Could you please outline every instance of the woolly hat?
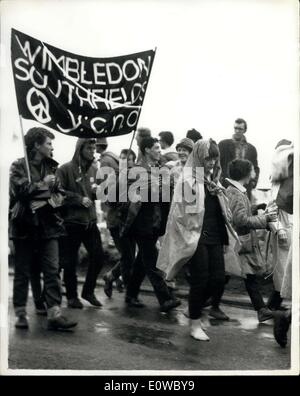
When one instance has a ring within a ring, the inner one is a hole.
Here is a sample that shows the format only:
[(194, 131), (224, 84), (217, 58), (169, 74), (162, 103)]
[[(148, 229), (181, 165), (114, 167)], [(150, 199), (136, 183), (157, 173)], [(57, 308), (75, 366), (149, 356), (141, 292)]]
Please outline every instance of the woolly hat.
[(176, 145), (176, 149), (177, 151), (179, 147), (182, 147), (188, 150), (190, 151), (188, 152), (192, 152), (194, 146), (194, 142), (190, 139), (188, 138), (184, 138)]
[(107, 140), (104, 136), (103, 138), (97, 138), (96, 141), (96, 145), (108, 146), (106, 145), (108, 145)]

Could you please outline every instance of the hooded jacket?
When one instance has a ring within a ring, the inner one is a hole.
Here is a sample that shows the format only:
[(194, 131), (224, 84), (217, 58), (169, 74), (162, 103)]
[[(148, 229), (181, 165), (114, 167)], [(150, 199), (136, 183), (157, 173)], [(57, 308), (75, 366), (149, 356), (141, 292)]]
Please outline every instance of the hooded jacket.
[(93, 160), (87, 163), (84, 169), (82, 162), (81, 152), (85, 143), (87, 143), (88, 139), (80, 139), (77, 141), (74, 155), (71, 161), (62, 165), (62, 166), (58, 168), (57, 175), (64, 190), (65, 190), (66, 196), (65, 203), (62, 209), (62, 214), (66, 225), (71, 224), (75, 224), (87, 226), (91, 223), (96, 223), (97, 219), (96, 215), (95, 204), (88, 208), (84, 207), (82, 203), (83, 198), (86, 197), (93, 201), (97, 198), (92, 190), (92, 185), (96, 184), (96, 169), (93, 165)]

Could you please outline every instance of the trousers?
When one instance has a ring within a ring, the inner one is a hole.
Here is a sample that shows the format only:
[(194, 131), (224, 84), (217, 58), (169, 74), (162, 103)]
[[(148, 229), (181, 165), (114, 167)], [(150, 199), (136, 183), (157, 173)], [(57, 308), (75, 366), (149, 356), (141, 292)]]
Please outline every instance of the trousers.
[(13, 303), (16, 313), (25, 312), (28, 294), (29, 282), (33, 266), (34, 266), (37, 260), (39, 260), (41, 270), (43, 274), (44, 290), (44, 298), (48, 308), (61, 304), (61, 284), (59, 274), (59, 247), (57, 239), (33, 240), (14, 240), (15, 250), (15, 268), (13, 288)]
[(210, 296), (212, 300), (219, 302), (224, 292), (225, 280), (225, 268), (223, 252), (223, 245), (213, 245), (198, 243), (197, 248), (189, 263), (189, 269), (190, 275), (189, 279), (190, 283), (190, 288), (188, 301), (189, 305), (189, 317), (194, 320), (201, 318), (202, 309), (205, 303)]

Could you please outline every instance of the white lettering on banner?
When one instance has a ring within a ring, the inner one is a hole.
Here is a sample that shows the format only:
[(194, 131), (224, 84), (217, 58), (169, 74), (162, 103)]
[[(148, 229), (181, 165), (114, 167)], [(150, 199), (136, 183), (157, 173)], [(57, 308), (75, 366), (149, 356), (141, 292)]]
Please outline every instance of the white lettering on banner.
[(121, 121), (119, 125), (119, 129), (122, 129), (123, 127), (124, 122), (124, 118), (125, 118), (123, 114), (119, 114), (115, 116), (113, 116), (113, 121), (112, 132), (114, 132), (114, 130), (115, 130), (118, 119), (122, 118), (121, 119)]
[[(118, 84), (121, 82), (122, 78), (122, 70), (120, 66), (116, 63), (112, 62), (106, 64), (106, 71), (109, 85), (110, 84)], [(117, 70), (119, 74), (118, 78), (115, 80), (112, 79), (111, 70), (112, 67), (116, 69), (114, 70)]]
[(37, 55), (40, 51), (41, 50), (41, 46), (38, 46), (35, 51), (36, 52), (32, 53), (30, 42), (26, 40), (23, 47), (22, 45), (17, 35), (16, 34), (16, 38), (22, 51), (24, 55), (24, 56), (28, 58), (31, 64), (33, 64), (35, 60)]
[(52, 89), (48, 87), (49, 90), (52, 95), (54, 95), (57, 99), (60, 96), (62, 88), (62, 85), (61, 80), (57, 80), (57, 90), (56, 95), (52, 90)]
[(64, 77), (65, 75), (65, 65), (66, 61), (65, 60), (65, 56), (63, 55), (58, 58), (54, 58), (56, 57), (52, 54), (51, 53), (51, 57), (50, 57), (47, 49), (45, 49), (45, 51), (48, 56), (48, 71), (52, 71), (52, 63), (57, 64), (62, 70)]
[(25, 63), (28, 67), (29, 65), (27, 60), (22, 58), (19, 58), (15, 60), (14, 64), (17, 69), (24, 72), (25, 76), (21, 76), (17, 74), (15, 74), (15, 77), (20, 80), (22, 81), (26, 81), (30, 79), (30, 76), (28, 70), (21, 66), (21, 63)]
[[(131, 91), (131, 102), (132, 104), (136, 103), (137, 99), (140, 99), (141, 101), (141, 98), (139, 98), (142, 91), (142, 85), (139, 83), (135, 83), (132, 88)], [(134, 93), (136, 86), (139, 90), (138, 89), (138, 93), (135, 97)]]
[(139, 66), (141, 70), (141, 73), (143, 69), (145, 70), (147, 78), (149, 76), (150, 70), (151, 58), (152, 57), (148, 56), (148, 66), (146, 66), (146, 62), (141, 58), (137, 58), (137, 61)]
[(63, 128), (58, 124), (56, 124), (59, 130), (64, 133), (68, 133), (76, 129), (81, 125), (82, 121), (82, 115), (78, 115), (77, 125), (75, 122), (75, 119), (73, 114), (72, 113), (69, 109), (66, 110), (68, 111), (72, 124), (72, 126), (68, 129)]
[(62, 84), (67, 86), (69, 88), (68, 91), (68, 104), (70, 105), (72, 104), (72, 100), (73, 92), (75, 88), (74, 86), (67, 81), (63, 81)]
[(42, 69), (45, 70), (48, 64), (48, 69), (50, 72), (49, 66), (50, 68), (50, 59), (46, 50), (45, 51), (45, 46), (43, 46), (42, 57)]
[(63, 133), (67, 134), (78, 130), (78, 134), (84, 131), (100, 135), (126, 133), (136, 126), (139, 116), (147, 82), (146, 78), (150, 73), (151, 55), (144, 59), (134, 56), (130, 60), (130, 56), (107, 59), (89, 59), (66, 53), (58, 49), (52, 48), (48, 49), (42, 41), (32, 41), (21, 36), (13, 35), (16, 41), (15, 55), (21, 55), (13, 60), (14, 75), (17, 88), (17, 93), (24, 102), (24, 115), (43, 124), (52, 123), (52, 127)]
[(121, 87), (120, 90), (121, 90), (124, 101), (124, 104), (129, 104), (129, 105), (132, 103), (128, 102), (127, 101), (127, 94), (125, 89), (123, 88), (125, 87)]
[(84, 103), (85, 102), (86, 102), (94, 109), (95, 109), (94, 105), (91, 99), (92, 94), (90, 89), (83, 90), (82, 88), (81, 91), (83, 91), (86, 95), (86, 97), (80, 96), (79, 93), (79, 89), (77, 86), (75, 89), (75, 92), (80, 101), (80, 106), (82, 107)]
[[(124, 99), (120, 94), (120, 89), (116, 88), (113, 88), (109, 90), (109, 100), (115, 102), (119, 102), (123, 99), (124, 101)], [(112, 109), (119, 107), (118, 103), (114, 104), (113, 102), (112, 107)], [(117, 95), (114, 97), (115, 92)]]
[(81, 79), (81, 83), (86, 84), (90, 84), (88, 85), (92, 84), (92, 81), (89, 81), (85, 80), (85, 74), (87, 73), (85, 69), (85, 63), (83, 60), (81, 63), (81, 71), (80, 75)]
[(31, 87), (28, 92), (26, 98), (27, 107), (31, 113), (37, 121), (43, 124), (51, 121), (51, 118), (49, 112), (49, 103), (47, 97), (41, 92), (35, 88)]
[(95, 133), (102, 133), (107, 131), (103, 128), (101, 130), (97, 129), (95, 123), (102, 122), (100, 123), (105, 123), (107, 122), (106, 119), (105, 119), (101, 117), (93, 117), (95, 118), (91, 119), (91, 123), (90, 121), (91, 127)]
[[(108, 99), (109, 90), (98, 89), (94, 89), (93, 91), (92, 89), (93, 94), (91, 100), (92, 100), (95, 107), (96, 108), (98, 108), (97, 103), (103, 103), (105, 104), (107, 109), (109, 110), (111, 109)], [(104, 93), (104, 97), (103, 95)]]
[[(105, 73), (103, 72), (99, 72), (98, 69), (99, 68), (105, 67), (105, 64), (103, 63), (95, 63), (93, 64), (94, 78), (95, 84), (104, 85), (106, 85), (106, 82), (101, 80), (101, 77), (105, 77)], [(99, 75), (100, 79), (98, 81), (98, 77)]]
[[(79, 67), (79, 63), (78, 59), (74, 59), (67, 57), (65, 63), (65, 71), (66, 75), (70, 77), (76, 81), (80, 81)], [(76, 65), (72, 67), (72, 63)]]
[[(137, 122), (139, 113), (139, 111), (135, 110), (131, 111), (127, 118), (127, 122), (126, 120), (128, 126), (130, 127), (134, 127)], [(133, 114), (135, 117), (135, 118), (134, 122), (130, 122), (130, 118), (132, 117)]]
[[(29, 76), (30, 74), (30, 79), (35, 88), (43, 89), (47, 87), (48, 80), (48, 76), (47, 75), (43, 75), (43, 76), (39, 73), (33, 65), (32, 65), (30, 69)], [(39, 80), (43, 80), (42, 84), (39, 84), (34, 78), (34, 72), (36, 72), (36, 75), (41, 79)]]
[[(123, 64), (123, 68), (122, 68), (124, 76), (127, 81), (131, 81), (136, 79), (139, 75), (140, 74), (140, 70), (139, 68), (133, 60), (128, 60)], [(133, 76), (128, 76), (127, 73), (126, 69), (127, 65), (132, 65), (135, 69), (135, 74), (131, 75)]]

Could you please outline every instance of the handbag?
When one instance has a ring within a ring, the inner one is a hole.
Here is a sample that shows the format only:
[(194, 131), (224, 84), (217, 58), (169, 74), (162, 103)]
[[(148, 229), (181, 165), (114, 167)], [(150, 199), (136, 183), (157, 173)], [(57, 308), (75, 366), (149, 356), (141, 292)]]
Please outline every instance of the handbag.
[(241, 254), (253, 253), (253, 243), (252, 236), (251, 232), (249, 233), (244, 235), (240, 235), (239, 238), (241, 245), (241, 247), (238, 253)]
[(229, 244), (226, 248), (224, 255), (225, 271), (227, 274), (232, 275), (243, 278), (247, 277), (242, 272), (241, 260), (238, 253), (240, 246), (240, 245), (237, 240), (233, 237), (232, 233), (227, 228), (228, 232), (228, 240)]

